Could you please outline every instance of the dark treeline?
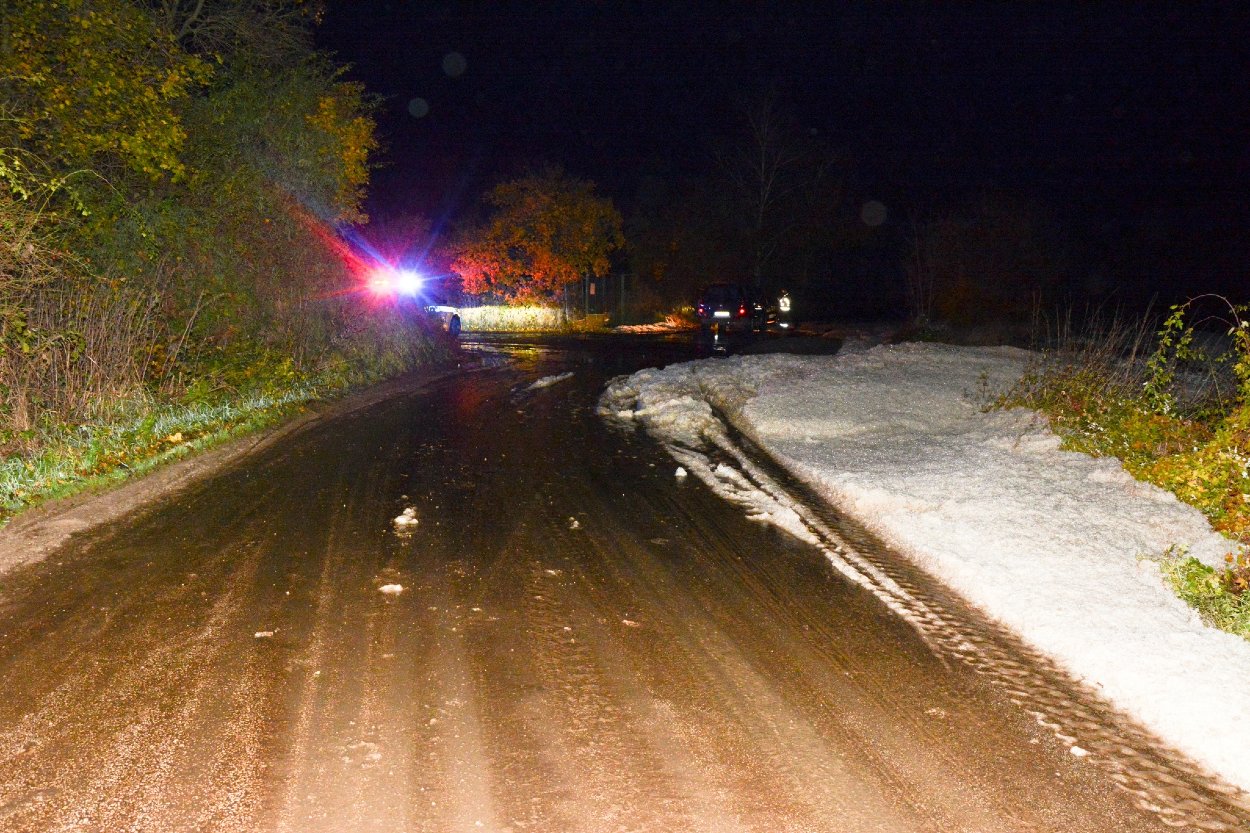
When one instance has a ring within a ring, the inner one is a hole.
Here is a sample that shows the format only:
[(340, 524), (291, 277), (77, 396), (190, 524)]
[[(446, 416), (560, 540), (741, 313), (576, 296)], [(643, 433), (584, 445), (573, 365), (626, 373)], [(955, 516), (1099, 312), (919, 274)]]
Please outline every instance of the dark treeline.
[(798, 120), (785, 96), (770, 96), (738, 109), (735, 123), (712, 128), (701, 172), (676, 171), (661, 160), (643, 166), (640, 175), (617, 185), (629, 243), (627, 271), (634, 272), (650, 303), (661, 306), (688, 303), (703, 283), (720, 280), (752, 283), (765, 297), (788, 289), (803, 316), (813, 318), (901, 318), (956, 326), (1022, 324), (1062, 309), (1085, 314), (1155, 315), (1193, 296), (1211, 292), (1244, 301), (1250, 240), (1243, 232), (1247, 215), (1232, 183), (1203, 190), (1201, 178), (1171, 176), (1163, 164), (1154, 174), (1130, 175), (1118, 170), (1099, 171), (1101, 159), (1089, 159), (1090, 175), (1057, 185), (1039, 171), (1013, 178), (996, 174), (988, 162), (979, 176), (963, 169), (960, 183), (881, 174), (882, 159), (870, 158)]

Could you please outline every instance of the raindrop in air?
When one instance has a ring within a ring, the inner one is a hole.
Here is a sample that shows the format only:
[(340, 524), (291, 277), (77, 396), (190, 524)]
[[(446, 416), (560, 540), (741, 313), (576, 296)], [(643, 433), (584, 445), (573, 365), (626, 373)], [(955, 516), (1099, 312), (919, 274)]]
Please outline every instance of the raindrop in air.
[(413, 118), (421, 118), (425, 116), (429, 113), (429, 104), (424, 98), (416, 97), (409, 101), (408, 106), (408, 111)]
[(881, 202), (877, 200), (869, 200), (862, 205), (860, 216), (862, 221), (866, 226), (875, 227), (882, 225), (886, 220), (888, 215), (888, 211), (885, 205)]
[(463, 54), (453, 51), (445, 55), (442, 61), (442, 69), (447, 76), (453, 78), (461, 76), (466, 70), (467, 66), (467, 62)]

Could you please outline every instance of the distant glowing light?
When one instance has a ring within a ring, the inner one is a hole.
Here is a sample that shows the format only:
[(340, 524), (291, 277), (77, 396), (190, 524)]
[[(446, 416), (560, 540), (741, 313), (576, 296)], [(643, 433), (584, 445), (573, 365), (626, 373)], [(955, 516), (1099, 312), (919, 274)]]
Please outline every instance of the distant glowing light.
[(453, 51), (445, 55), (442, 61), (442, 69), (447, 76), (453, 78), (461, 76), (467, 70), (467, 61), (463, 54)]
[(415, 297), (419, 296), (424, 285), (424, 278), (419, 272), (409, 269), (398, 269), (389, 265), (382, 265), (373, 268), (369, 273), (366, 281), (369, 291), (378, 298), (393, 298), (397, 296)]
[(426, 99), (419, 97), (414, 97), (409, 101), (407, 109), (410, 115), (415, 118), (422, 118), (428, 114), (430, 110), (430, 105)]

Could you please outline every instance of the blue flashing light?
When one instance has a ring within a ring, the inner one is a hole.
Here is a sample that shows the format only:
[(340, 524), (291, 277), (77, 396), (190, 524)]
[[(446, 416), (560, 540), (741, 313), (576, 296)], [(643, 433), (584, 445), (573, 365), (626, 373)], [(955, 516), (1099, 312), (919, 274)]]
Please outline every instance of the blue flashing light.
[(395, 290), (401, 294), (411, 297), (418, 295), (423, 285), (423, 279), (420, 274), (412, 270), (405, 269), (398, 272), (395, 279)]

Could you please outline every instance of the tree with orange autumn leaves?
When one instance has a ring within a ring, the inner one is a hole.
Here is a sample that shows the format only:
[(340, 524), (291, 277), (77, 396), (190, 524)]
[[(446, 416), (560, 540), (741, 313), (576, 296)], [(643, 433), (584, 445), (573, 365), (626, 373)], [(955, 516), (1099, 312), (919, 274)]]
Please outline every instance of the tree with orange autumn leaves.
[(451, 270), (460, 277), (464, 291), (474, 295), (492, 294), (508, 302), (525, 303), (553, 301), (564, 288), (587, 277), (602, 277), (611, 269), (610, 255), (624, 245), (621, 217), (610, 199), (596, 195), (594, 183), (572, 177), (556, 166), (496, 185), (484, 198), (491, 210), (485, 223), (464, 233), (452, 247)]

